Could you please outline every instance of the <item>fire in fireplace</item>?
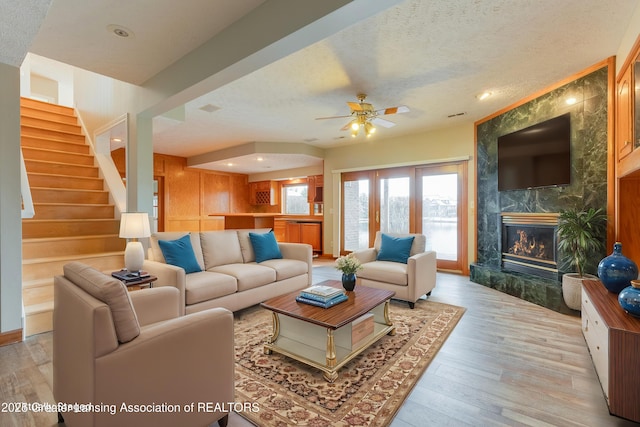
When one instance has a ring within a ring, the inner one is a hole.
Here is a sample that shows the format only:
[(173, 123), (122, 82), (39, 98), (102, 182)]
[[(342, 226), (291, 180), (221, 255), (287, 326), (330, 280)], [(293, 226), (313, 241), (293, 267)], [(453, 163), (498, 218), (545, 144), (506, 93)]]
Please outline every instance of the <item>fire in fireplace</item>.
[(558, 280), (556, 231), (558, 214), (506, 213), (502, 213), (502, 266), (506, 269)]

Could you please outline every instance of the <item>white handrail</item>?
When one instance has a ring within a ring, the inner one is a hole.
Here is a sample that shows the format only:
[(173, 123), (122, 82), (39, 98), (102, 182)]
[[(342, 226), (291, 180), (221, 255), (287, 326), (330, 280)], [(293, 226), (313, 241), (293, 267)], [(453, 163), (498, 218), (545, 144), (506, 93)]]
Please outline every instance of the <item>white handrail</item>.
[(20, 150), (21, 172), (20, 183), (21, 181), (21, 194), (22, 198), (21, 217), (24, 218), (32, 218), (35, 214), (35, 212), (32, 198), (30, 188), (28, 177), (25, 166), (22, 150)]

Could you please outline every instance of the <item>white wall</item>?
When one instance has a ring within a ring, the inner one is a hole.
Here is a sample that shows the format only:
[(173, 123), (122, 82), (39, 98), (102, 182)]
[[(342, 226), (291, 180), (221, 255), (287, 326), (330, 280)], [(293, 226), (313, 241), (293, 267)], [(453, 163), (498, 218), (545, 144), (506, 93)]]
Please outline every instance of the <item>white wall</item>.
[(0, 63), (0, 128), (0, 286), (0, 333), (18, 330), (22, 329), (22, 246), (20, 174), (20, 68)]

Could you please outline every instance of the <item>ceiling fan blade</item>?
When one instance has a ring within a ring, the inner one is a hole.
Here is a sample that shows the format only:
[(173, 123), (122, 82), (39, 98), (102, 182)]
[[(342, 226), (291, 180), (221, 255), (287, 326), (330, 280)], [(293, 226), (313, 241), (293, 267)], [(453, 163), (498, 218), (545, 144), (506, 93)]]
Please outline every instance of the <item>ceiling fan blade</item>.
[(395, 123), (378, 117), (371, 119), (370, 122), (376, 125), (382, 126), (383, 127), (388, 128), (392, 127), (396, 125)]
[(385, 115), (396, 114), (405, 113), (410, 111), (408, 107), (403, 105), (402, 106), (392, 107), (391, 107), (384, 109), (378, 110), (375, 112), (379, 115)]
[(347, 102), (348, 106), (350, 107), (352, 111), (363, 111), (363, 108), (361, 104), (356, 102)]
[(316, 120), (334, 119), (336, 118), (347, 118), (352, 116), (350, 115), (342, 115), (340, 116), (321, 117), (314, 119)]
[(340, 129), (341, 131), (345, 131), (351, 129), (351, 125), (355, 122), (357, 121), (355, 120), (351, 120)]

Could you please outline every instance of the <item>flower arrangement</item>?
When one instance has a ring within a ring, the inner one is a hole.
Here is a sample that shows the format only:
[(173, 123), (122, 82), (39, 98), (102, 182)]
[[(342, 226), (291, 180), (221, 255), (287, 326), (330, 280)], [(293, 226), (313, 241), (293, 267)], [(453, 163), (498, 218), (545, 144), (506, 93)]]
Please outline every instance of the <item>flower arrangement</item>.
[(363, 267), (358, 259), (353, 253), (351, 253), (345, 256), (341, 256), (336, 259), (335, 268), (339, 270), (344, 274), (354, 274), (359, 271), (363, 269)]

